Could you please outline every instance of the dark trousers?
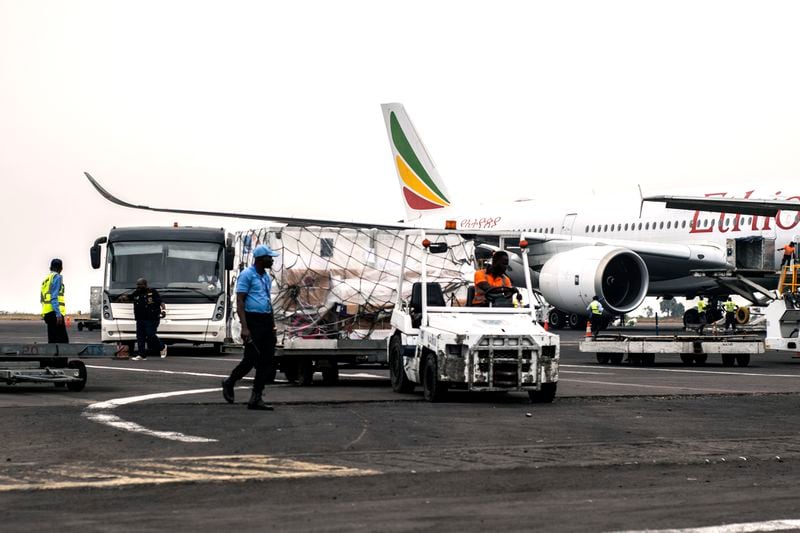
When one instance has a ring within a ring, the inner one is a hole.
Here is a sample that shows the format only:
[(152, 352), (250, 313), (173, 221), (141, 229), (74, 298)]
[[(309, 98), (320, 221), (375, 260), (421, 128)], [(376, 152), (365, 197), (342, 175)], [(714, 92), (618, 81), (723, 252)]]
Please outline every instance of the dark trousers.
[(589, 318), (591, 325), (591, 333), (595, 338), (602, 329), (602, 315), (596, 315), (592, 314)]
[(138, 356), (147, 357), (146, 347), (149, 346), (151, 350), (155, 350), (159, 351), (164, 348), (164, 343), (157, 337), (157, 330), (160, 320), (136, 319), (136, 334), (138, 349)]
[(785, 254), (782, 259), (781, 265), (779, 266), (789, 266), (791, 265), (792, 255), (787, 255)]
[(255, 368), (256, 372), (253, 385), (253, 392), (259, 394), (264, 390), (273, 362), (276, 339), (273, 315), (269, 313), (252, 313), (246, 312), (245, 317), (251, 336), (250, 342), (245, 343), (242, 361), (233, 369), (227, 381), (232, 385), (249, 373), (251, 369)]
[(734, 331), (736, 328), (736, 318), (735, 320), (736, 313), (734, 312), (726, 312), (725, 317), (725, 327), (726, 331), (730, 326)]
[(69, 343), (68, 335), (65, 322), (64, 320), (58, 325), (55, 312), (52, 311), (42, 316), (47, 326), (48, 343)]

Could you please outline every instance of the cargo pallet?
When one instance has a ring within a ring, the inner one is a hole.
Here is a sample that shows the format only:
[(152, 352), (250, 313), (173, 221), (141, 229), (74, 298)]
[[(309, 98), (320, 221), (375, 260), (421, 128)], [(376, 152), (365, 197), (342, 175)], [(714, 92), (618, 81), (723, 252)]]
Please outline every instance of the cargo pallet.
[(0, 344), (0, 381), (10, 385), (21, 383), (48, 383), (77, 393), (84, 389), (88, 378), (86, 366), (82, 359), (86, 358), (113, 357), (115, 350), (113, 346), (98, 344)]

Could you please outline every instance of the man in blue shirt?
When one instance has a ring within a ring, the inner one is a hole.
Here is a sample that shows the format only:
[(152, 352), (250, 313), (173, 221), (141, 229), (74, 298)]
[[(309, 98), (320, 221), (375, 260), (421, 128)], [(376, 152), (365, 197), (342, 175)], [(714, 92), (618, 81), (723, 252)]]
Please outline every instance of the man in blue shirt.
[(50, 272), (42, 283), (40, 293), (40, 302), (42, 305), (42, 315), (43, 319), (47, 325), (48, 343), (69, 343), (65, 322), (65, 310), (64, 287), (63, 279), (61, 273), (63, 269), (63, 264), (60, 259), (56, 258), (50, 262)]
[(273, 360), (276, 341), (275, 326), (270, 293), (272, 281), (268, 272), (273, 264), (273, 258), (279, 255), (268, 246), (260, 245), (253, 250), (254, 264), (241, 272), (238, 278), (236, 287), (237, 299), (237, 313), (242, 327), (241, 334), (244, 345), (244, 352), (242, 360), (233, 370), (228, 378), (222, 381), (223, 396), (228, 403), (234, 403), (234, 384), (255, 367), (256, 371), (252, 393), (247, 405), (248, 409), (261, 410), (273, 410), (272, 406), (265, 403), (262, 398), (263, 392)]

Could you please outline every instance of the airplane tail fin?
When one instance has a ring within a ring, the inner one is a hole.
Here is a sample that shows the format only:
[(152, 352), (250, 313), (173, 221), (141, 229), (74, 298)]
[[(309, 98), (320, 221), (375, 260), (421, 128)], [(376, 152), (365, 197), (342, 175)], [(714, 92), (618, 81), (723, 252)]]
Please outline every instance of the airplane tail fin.
[(394, 163), (399, 179), (408, 221), (414, 220), (425, 214), (450, 207), (450, 196), (430, 157), (405, 110), (403, 105), (398, 103), (381, 104), (388, 134)]

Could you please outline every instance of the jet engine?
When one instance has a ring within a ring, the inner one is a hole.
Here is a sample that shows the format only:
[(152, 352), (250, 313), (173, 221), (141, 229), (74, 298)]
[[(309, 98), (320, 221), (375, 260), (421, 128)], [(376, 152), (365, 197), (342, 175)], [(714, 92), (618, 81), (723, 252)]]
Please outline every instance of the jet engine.
[(569, 251), (558, 253), (544, 263), (539, 276), (539, 289), (549, 304), (563, 311), (585, 314), (586, 308), (594, 295), (598, 296), (606, 311), (612, 314), (624, 314), (636, 309), (643, 301), (648, 291), (649, 277), (646, 265), (639, 255), (628, 249), (610, 246), (584, 246)]

